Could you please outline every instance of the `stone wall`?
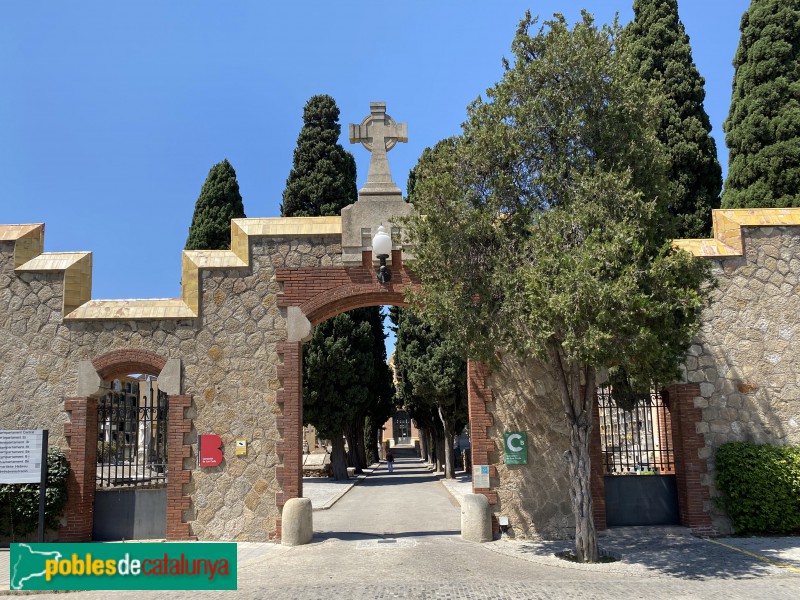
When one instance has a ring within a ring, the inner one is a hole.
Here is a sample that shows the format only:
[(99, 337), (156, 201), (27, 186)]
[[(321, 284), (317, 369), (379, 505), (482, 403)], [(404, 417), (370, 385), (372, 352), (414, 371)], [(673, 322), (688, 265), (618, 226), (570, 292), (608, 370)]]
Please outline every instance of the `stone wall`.
[[(678, 478), (681, 518), (698, 533), (731, 533), (729, 519), (714, 505), (715, 452), (724, 442), (741, 440), (775, 444), (800, 444), (800, 289), (800, 210), (716, 210), (714, 240), (678, 240), (679, 245), (711, 262), (716, 284), (712, 303), (703, 313), (701, 331), (687, 354), (684, 385), (672, 386), (673, 401), (682, 404), (672, 410), (673, 431), (683, 439), (675, 441), (676, 459), (681, 451)], [(567, 427), (548, 371), (532, 362), (523, 366), (505, 356), (502, 367), (488, 378), (493, 401), (486, 404), (490, 415), (489, 440), (495, 440), (487, 459), (498, 479), (492, 481), (497, 499), (494, 513), (509, 516), (512, 528), (522, 537), (562, 537), (574, 534), (568, 493), (566, 465), (560, 457), (568, 446)], [(528, 465), (504, 466), (502, 448), (503, 432), (511, 430), (528, 431)]]
[[(244, 268), (200, 269), (200, 315), (195, 319), (141, 318), (126, 320), (99, 319), (79, 320), (65, 319), (62, 310), (65, 273), (57, 271), (14, 272), (14, 241), (0, 241), (0, 428), (49, 428), (51, 444), (66, 447), (64, 425), (69, 422), (63, 399), (77, 395), (79, 364), (116, 349), (144, 349), (183, 363), (182, 392), (194, 399), (186, 414), (195, 426), (185, 437), (185, 443), (196, 444), (198, 434), (212, 432), (222, 436), (226, 460), (218, 468), (196, 469), (196, 455), (184, 458), (184, 467), (193, 469), (191, 480), (183, 489), (193, 500), (183, 517), (190, 525), (190, 534), (202, 539), (263, 540), (276, 533), (280, 515), (275, 496), (281, 491), (276, 475), (279, 457), (275, 447), (281, 436), (276, 420), (281, 411), (275, 397), (280, 388), (278, 343), (287, 339), (286, 309), (277, 305), (282, 286), (276, 279), (277, 268), (337, 266), (341, 264), (341, 237), (335, 235), (287, 239), (276, 237), (250, 238), (250, 265)], [(239, 436), (248, 439), (248, 455), (234, 457), (233, 440)]]
[[(696, 343), (690, 349), (686, 364), (686, 377), (689, 382), (699, 384), (700, 396), (694, 399), (695, 407), (702, 409), (702, 421), (695, 426), (705, 439), (705, 447), (700, 449), (700, 457), (707, 460), (708, 472), (702, 484), (708, 487), (712, 498), (718, 493), (715, 487), (715, 450), (727, 441), (746, 441), (775, 444), (800, 444), (800, 296), (798, 288), (800, 273), (800, 227), (753, 227), (743, 229), (743, 256), (712, 258), (718, 287), (713, 294), (713, 304), (704, 312), (702, 329)], [(707, 507), (716, 530), (723, 533), (731, 532), (729, 520), (711, 501)]]
[[(562, 455), (569, 449), (568, 427), (555, 384), (546, 368), (534, 359), (523, 363), (506, 354), (501, 367), (488, 378), (494, 402), (487, 405), (494, 418), (494, 427), (489, 427), (489, 438), (495, 440), (497, 451), (491, 453), (490, 458), (496, 467), (498, 477), (496, 514), (508, 515), (512, 528), (512, 533), (521, 537), (566, 538), (574, 535), (574, 521), (569, 496), (567, 464)], [(527, 431), (528, 450), (527, 465), (505, 465), (503, 457), (503, 434), (507, 431)]]

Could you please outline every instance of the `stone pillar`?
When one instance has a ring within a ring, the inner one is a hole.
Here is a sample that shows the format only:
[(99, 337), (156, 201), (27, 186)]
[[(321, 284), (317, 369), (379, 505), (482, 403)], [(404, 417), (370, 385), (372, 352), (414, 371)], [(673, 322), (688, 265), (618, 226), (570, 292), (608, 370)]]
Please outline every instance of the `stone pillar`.
[(676, 475), (680, 520), (682, 525), (689, 528), (696, 534), (709, 534), (714, 533), (709, 512), (710, 494), (708, 486), (703, 484), (703, 479), (707, 473), (707, 462), (698, 455), (705, 446), (704, 434), (698, 432), (697, 424), (702, 423), (702, 410), (695, 406), (694, 399), (700, 397), (699, 384), (676, 384), (668, 388), (670, 406), (671, 428), (673, 435)]
[(94, 502), (96, 485), (96, 462), (98, 430), (97, 425), (97, 399), (93, 397), (65, 398), (65, 410), (70, 413), (70, 422), (63, 427), (69, 446), (68, 460), (71, 466), (67, 482), (68, 497), (64, 515), (65, 521), (59, 532), (59, 542), (88, 542), (92, 540)]
[(189, 511), (191, 507), (191, 497), (184, 494), (184, 485), (189, 483), (191, 478), (191, 467), (186, 468), (185, 460), (191, 460), (191, 445), (186, 443), (186, 435), (191, 433), (193, 424), (191, 419), (185, 417), (186, 409), (191, 406), (192, 397), (187, 395), (170, 395), (168, 402), (168, 470), (167, 479), (166, 538), (172, 541), (197, 539), (190, 535), (190, 525), (184, 521), (184, 511)]
[(590, 439), (590, 445), (591, 475), (590, 488), (592, 497), (594, 522), (596, 530), (601, 531), (607, 529), (604, 477), (604, 472), (600, 428), (599, 407), (596, 395), (592, 408), (592, 429)]
[(480, 543), (487, 542), (492, 540), (492, 523), (489, 503), (485, 495), (479, 494), (465, 494), (462, 500), (461, 507), (461, 537), (467, 541), (471, 541)]
[(294, 498), (287, 500), (283, 508), (281, 520), (282, 524), (282, 529), (281, 544), (287, 546), (294, 546), (307, 544), (311, 542), (313, 537), (313, 517), (311, 500), (307, 498)]
[[(283, 362), (278, 369), (278, 377), (282, 382), (282, 387), (277, 393), (277, 402), (282, 409), (282, 414), (276, 418), (282, 438), (275, 444), (280, 463), (276, 468), (276, 477), (282, 489), (276, 496), (276, 504), (281, 510), (288, 500), (302, 497), (302, 429), (303, 425), (302, 406), (302, 342), (282, 342), (278, 344), (278, 353), (282, 355)], [(282, 525), (279, 520), (276, 527), (276, 535), (279, 539), (282, 534)]]

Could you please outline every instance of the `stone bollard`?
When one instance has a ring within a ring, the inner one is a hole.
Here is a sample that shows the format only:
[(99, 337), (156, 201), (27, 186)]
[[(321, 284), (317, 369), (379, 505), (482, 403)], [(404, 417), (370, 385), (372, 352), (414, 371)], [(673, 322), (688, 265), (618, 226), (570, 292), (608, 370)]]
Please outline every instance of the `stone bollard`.
[(465, 494), (461, 503), (461, 535), (464, 540), (476, 542), (485, 542), (492, 541), (491, 518), (490, 510), (488, 500), (485, 495), (477, 494)]
[(282, 516), (282, 529), (281, 544), (287, 546), (292, 546), (303, 545), (311, 542), (313, 535), (313, 530), (312, 507), (311, 500), (307, 498), (294, 498), (288, 500), (283, 507)]

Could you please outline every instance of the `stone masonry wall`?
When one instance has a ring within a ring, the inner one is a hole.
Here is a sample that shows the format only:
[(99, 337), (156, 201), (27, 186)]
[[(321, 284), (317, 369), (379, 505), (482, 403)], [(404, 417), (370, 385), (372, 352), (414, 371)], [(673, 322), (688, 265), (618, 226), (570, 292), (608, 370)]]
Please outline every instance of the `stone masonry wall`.
[[(713, 272), (718, 284), (713, 293), (713, 302), (703, 315), (701, 332), (687, 354), (685, 373), (689, 389), (700, 390), (696, 397), (679, 399), (690, 404), (681, 414), (685, 435), (702, 434), (701, 442), (687, 444), (694, 456), (682, 456), (684, 466), (703, 460), (708, 468), (697, 478), (691, 473), (681, 474), (688, 480), (681, 514), (694, 524), (710, 514), (712, 530), (722, 534), (732, 532), (728, 518), (714, 505), (715, 452), (724, 442), (741, 440), (775, 444), (800, 444), (800, 296), (797, 283), (800, 276), (800, 227), (743, 227), (744, 256), (703, 258), (713, 261)], [(565, 465), (560, 457), (568, 446), (567, 427), (550, 376), (543, 368), (530, 361), (525, 367), (505, 356), (502, 368), (489, 378), (494, 403), (488, 405), (495, 424), (488, 430), (498, 449), (492, 458), (498, 474), (496, 514), (507, 515), (520, 536), (565, 537), (573, 534)], [(502, 450), (503, 432), (511, 430), (528, 431), (528, 465), (504, 466)]]
[[(184, 492), (192, 497), (191, 508), (183, 514), (192, 534), (200, 539), (241, 540), (264, 540), (275, 531), (280, 514), (275, 500), (279, 490), (275, 472), (278, 458), (275, 449), (278, 438), (276, 393), (279, 388), (277, 344), (287, 338), (286, 310), (276, 306), (281, 286), (275, 277), (277, 268), (341, 265), (341, 244), (339, 235), (299, 239), (257, 238), (251, 242), (251, 267), (201, 271), (201, 314), (197, 320), (64, 321), (62, 313), (62, 273), (14, 273), (13, 268), (13, 242), (0, 241), (0, 428), (49, 428), (51, 444), (66, 447), (63, 424), (68, 422), (63, 399), (77, 395), (78, 361), (91, 359), (115, 349), (143, 349), (183, 361), (183, 393), (194, 398), (187, 415), (195, 424), (185, 442), (196, 444), (198, 434), (213, 432), (223, 437), (225, 460), (219, 467), (199, 470), (194, 455), (185, 460), (184, 467), (194, 469)], [(234, 457), (233, 440), (239, 436), (248, 439), (248, 456)]]
[[(562, 454), (569, 449), (568, 427), (555, 384), (545, 367), (533, 359), (522, 363), (506, 354), (501, 367), (488, 378), (494, 401), (488, 407), (494, 418), (494, 427), (489, 427), (489, 438), (496, 440), (497, 452), (492, 453), (499, 479), (496, 514), (508, 516), (514, 535), (521, 538), (561, 539), (574, 536), (574, 523), (569, 496), (567, 466)], [(526, 431), (528, 444), (527, 465), (505, 465), (503, 457), (503, 434), (507, 431)]]
[[(715, 450), (728, 441), (746, 441), (775, 444), (800, 444), (800, 296), (798, 288), (800, 273), (800, 227), (755, 227), (743, 229), (744, 256), (712, 259), (718, 287), (713, 294), (713, 304), (704, 312), (702, 329), (696, 343), (690, 349), (686, 364), (687, 382), (699, 384), (700, 394), (694, 401), (696, 407), (702, 409), (702, 421), (696, 428), (705, 437), (705, 447), (700, 449), (700, 457), (707, 460), (708, 472), (702, 484), (708, 487), (712, 498), (718, 494), (715, 484)], [(729, 520), (711, 501), (706, 504), (715, 529), (723, 534), (731, 531)]]

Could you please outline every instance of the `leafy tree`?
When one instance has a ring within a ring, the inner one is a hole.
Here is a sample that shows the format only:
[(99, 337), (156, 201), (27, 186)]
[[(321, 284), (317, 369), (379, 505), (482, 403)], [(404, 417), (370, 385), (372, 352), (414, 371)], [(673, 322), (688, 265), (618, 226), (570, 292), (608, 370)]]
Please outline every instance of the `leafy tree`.
[(369, 309), (358, 309), (334, 316), (314, 328), (311, 341), (304, 346), (304, 373), (303, 377), (304, 415), (306, 421), (312, 423), (323, 438), (330, 439), (332, 444), (331, 463), (335, 480), (347, 479), (343, 432), (360, 419), (362, 423), (366, 415), (366, 408), (373, 399), (371, 384), (375, 378), (374, 339), (369, 321), (362, 312)]
[[(318, 326), (304, 353), (309, 358), (304, 364), (304, 379), (310, 385), (320, 383), (332, 388), (337, 377), (342, 393), (328, 396), (324, 410), (319, 407), (318, 389), (311, 395), (312, 387), (307, 387), (304, 396), (305, 419), (333, 442), (332, 467), (337, 478), (347, 478), (346, 465), (355, 467), (357, 473), (367, 466), (367, 450), (365, 438), (376, 440), (377, 430), (384, 422), (392, 400), (391, 381), (386, 362), (383, 328), (380, 307), (371, 307), (348, 312)], [(294, 154), (293, 165), (283, 195), (282, 216), (330, 216), (340, 214), (342, 208), (357, 200), (355, 159), (338, 142), (341, 129), (338, 122), (339, 110), (333, 98), (327, 95), (316, 95), (309, 99), (304, 108), (303, 123)], [(370, 349), (368, 370), (364, 372), (364, 366), (344, 361), (331, 370), (321, 355), (333, 348), (341, 348), (352, 342), (360, 348), (366, 344)], [(346, 458), (343, 451), (342, 434), (347, 438), (349, 451)], [(354, 380), (359, 382), (359, 389), (346, 393)], [(338, 337), (343, 335), (357, 336), (351, 340)], [(361, 395), (361, 388), (370, 390), (368, 394)]]
[(379, 456), (377, 450), (378, 433), (386, 422), (393, 414), (395, 407), (394, 399), (395, 393), (392, 372), (387, 361), (384, 326), (384, 312), (380, 309), (376, 310), (370, 308), (368, 320), (372, 329), (373, 343), (373, 358), (375, 366), (375, 379), (371, 386), (372, 390), (372, 398), (368, 408), (364, 426), (365, 434), (366, 464), (371, 464), (378, 461)]
[(303, 117), (304, 123), (299, 135), (293, 158), (293, 167), (286, 182), (281, 209), (282, 216), (320, 216), (339, 215), (342, 208), (357, 200), (356, 167), (354, 157), (338, 143), (341, 127), (338, 122), (339, 110), (333, 98), (327, 95), (314, 95), (305, 105)]
[(671, 247), (671, 218), (663, 199), (668, 196), (663, 155), (653, 125), (656, 110), (641, 79), (633, 74), (625, 55), (618, 52), (619, 26), (596, 27), (587, 12), (571, 30), (560, 14), (532, 35), (530, 13), (521, 21), (512, 45), (514, 64), (505, 61), (504, 78), (469, 106), (461, 137), (438, 144), (418, 167), (414, 198), (420, 216), (409, 219), (409, 235), (415, 247), (414, 271), (421, 279), (421, 290), (411, 298), (425, 308), (424, 316), (460, 344), (470, 357), (497, 365), (497, 352), (510, 352), (521, 358), (537, 357), (550, 367), (569, 429), (569, 447), (565, 449), (576, 534), (576, 555), (579, 561), (598, 561), (597, 539), (592, 517), (589, 444), (598, 368), (621, 365), (638, 387), (673, 381), (697, 326), (706, 295), (703, 285), (709, 265)]
[(185, 248), (187, 250), (213, 249), (211, 250), (230, 249), (230, 219), (246, 217), (235, 171), (229, 161), (225, 159), (211, 168), (197, 200)]
[(419, 318), (412, 309), (399, 309), (393, 311), (397, 335), (395, 364), (398, 380), (397, 392), (399, 402), (405, 405), (415, 420), (440, 433), (438, 447), (444, 455), (445, 478), (455, 478), (453, 438), (467, 423), (467, 374), (466, 363), (455, 344)]
[(677, 236), (683, 238), (707, 237), (711, 232), (711, 210), (720, 206), (719, 196), (722, 185), (721, 171), (715, 141), (710, 135), (711, 125), (703, 104), (705, 96), (704, 80), (699, 74), (693, 60), (689, 38), (679, 18), (677, 0), (634, 0), (634, 19), (626, 29), (626, 50), (631, 54), (634, 68), (644, 80), (653, 83), (656, 91), (661, 95), (658, 125), (658, 137), (665, 147), (668, 163), (667, 177), (672, 184), (669, 199), (669, 210), (678, 220)]
[(800, 0), (753, 0), (740, 21), (741, 38), (733, 63), (735, 70), (729, 115), (723, 126), (729, 151), (729, 169), (722, 198), (726, 208), (775, 207), (800, 207)]

